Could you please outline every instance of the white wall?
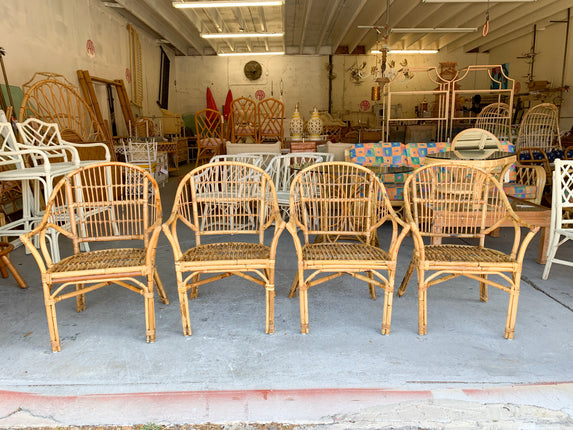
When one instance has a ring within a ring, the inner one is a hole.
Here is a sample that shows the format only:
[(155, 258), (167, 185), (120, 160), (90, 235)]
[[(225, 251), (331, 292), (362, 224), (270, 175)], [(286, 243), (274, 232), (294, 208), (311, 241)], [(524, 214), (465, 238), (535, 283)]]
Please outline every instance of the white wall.
[[(185, 115), (206, 108), (206, 89), (210, 87), (218, 107), (222, 111), (229, 88), (234, 98), (244, 96), (255, 100), (255, 93), (259, 90), (264, 91), (266, 97), (273, 97), (285, 102), (285, 117), (290, 118), (297, 102), (305, 118), (315, 105), (320, 109), (328, 109), (328, 83), (326, 66), (328, 62), (328, 57), (310, 56), (264, 56), (260, 57), (176, 57), (175, 62), (177, 110)], [(245, 64), (253, 59), (262, 65), (262, 77), (255, 81), (250, 81), (244, 75), (243, 69)], [(283, 89), (281, 95), (281, 84)]]
[[(129, 65), (128, 33), (126, 27), (126, 21), (97, 0), (72, 1), (68, 0), (3, 0), (0, 16), (0, 27), (2, 31), (1, 46), (7, 51), (4, 60), (10, 85), (21, 86), (32, 78), (35, 72), (50, 72), (62, 75), (74, 85), (78, 86), (77, 70), (87, 70), (93, 76), (112, 80), (123, 79), (130, 94), (129, 86), (125, 80), (125, 72)], [(149, 115), (160, 114), (156, 102), (158, 95), (160, 50), (154, 40), (136, 28), (141, 41), (144, 73), (144, 104), (141, 110), (132, 105), (133, 112)], [(107, 113), (107, 99), (104, 85), (95, 85), (99, 103), (105, 117)], [(91, 59), (86, 50), (87, 39), (94, 41), (95, 57)], [(125, 130), (119, 105), (116, 110), (120, 131)]]
[[(533, 75), (533, 80), (550, 82), (552, 87), (557, 88), (562, 86), (562, 75), (564, 64), (566, 28), (566, 23), (556, 23), (547, 26), (544, 30), (537, 31)], [(530, 52), (533, 38), (533, 27), (531, 34), (517, 39), (492, 50), (490, 54), (490, 60), (500, 63), (510, 62), (510, 76), (520, 82), (520, 93), (528, 92), (527, 82), (529, 70), (529, 65), (525, 59), (516, 58)], [(564, 93), (564, 101), (560, 113), (560, 131), (568, 131), (573, 125), (573, 95), (571, 91)], [(565, 68), (565, 74), (564, 85), (573, 85), (573, 32), (569, 37), (569, 43)], [(536, 99), (536, 103), (542, 101), (555, 103), (556, 93), (540, 93)]]

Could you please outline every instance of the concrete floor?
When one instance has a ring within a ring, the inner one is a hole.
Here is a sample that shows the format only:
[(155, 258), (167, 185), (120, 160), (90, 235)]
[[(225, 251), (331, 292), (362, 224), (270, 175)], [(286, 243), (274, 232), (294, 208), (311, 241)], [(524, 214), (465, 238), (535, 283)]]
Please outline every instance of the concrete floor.
[[(190, 302), (193, 336), (183, 337), (171, 248), (162, 234), (157, 251), (157, 266), (171, 303), (165, 306), (156, 300), (157, 341), (146, 344), (142, 298), (118, 286), (88, 293), (86, 312), (76, 313), (73, 299), (56, 305), (63, 351), (51, 353), (39, 273), (34, 259), (18, 247), (11, 257), (30, 287), (21, 291), (12, 278), (0, 279), (2, 317), (0, 335), (0, 428), (44, 426), (148, 423), (271, 422), (309, 423), (331, 428), (370, 428), (419, 426), (429, 428), (471, 428), (489, 423), (495, 428), (573, 428), (573, 269), (554, 264), (548, 281), (541, 280), (543, 266), (536, 263), (538, 237), (534, 239), (526, 254), (514, 341), (503, 338), (508, 295), (491, 287), (488, 304), (479, 302), (479, 284), (461, 278), (430, 288), (428, 295), (428, 335), (417, 335), (417, 296), (414, 276), (405, 297), (394, 299), (391, 335), (380, 335), (383, 300), (370, 301), (365, 284), (345, 276), (309, 291), (310, 334), (300, 335), (298, 299), (286, 298), (297, 266), (291, 236), (285, 231), (280, 240), (276, 271), (275, 335), (264, 334), (264, 289), (239, 278), (228, 278), (202, 288), (198, 299)], [(412, 238), (406, 238), (399, 252), (399, 281), (405, 271), (413, 248)], [(167, 219), (178, 179), (172, 177), (161, 193)], [(507, 247), (507, 232), (502, 229), (501, 238), (490, 238), (492, 247)], [(572, 255), (572, 245), (565, 245), (560, 255)]]

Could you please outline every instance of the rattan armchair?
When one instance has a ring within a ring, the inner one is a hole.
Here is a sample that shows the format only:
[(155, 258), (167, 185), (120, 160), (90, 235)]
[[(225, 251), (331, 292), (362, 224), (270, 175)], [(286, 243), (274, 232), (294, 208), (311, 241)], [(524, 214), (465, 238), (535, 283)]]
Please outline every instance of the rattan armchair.
[[(480, 301), (487, 301), (488, 285), (509, 293), (509, 301), (504, 338), (513, 339), (520, 287), (520, 280), (525, 251), (539, 227), (526, 224), (513, 212), (501, 185), (492, 175), (483, 170), (474, 167), (451, 164), (433, 164), (419, 168), (410, 175), (405, 184), (405, 216), (411, 227), (415, 248), (410, 265), (399, 289), (398, 296), (404, 294), (412, 272), (417, 270), (419, 314), (418, 331), (421, 336), (427, 333), (427, 291), (429, 287), (463, 275), (480, 283)], [(485, 239), (488, 234), (501, 226), (509, 225), (513, 227), (514, 239), (509, 253), (486, 247)], [(442, 240), (461, 240), (461, 243), (442, 243)], [(522, 227), (530, 230), (522, 239), (521, 232)], [(476, 240), (476, 245), (468, 244), (469, 240)], [(498, 276), (494, 280), (489, 276)]]
[[(266, 333), (274, 333), (275, 262), (278, 239), (285, 227), (278, 208), (274, 186), (269, 175), (259, 168), (250, 164), (235, 162), (218, 162), (206, 164), (191, 171), (182, 179), (178, 187), (171, 216), (162, 227), (173, 249), (184, 336), (192, 334), (189, 312), (189, 289), (191, 299), (197, 298), (199, 286), (234, 275), (241, 277), (264, 287), (266, 296)], [(190, 249), (182, 249), (183, 242), (179, 237), (190, 229), (196, 240)], [(273, 234), (265, 234), (274, 224)], [(232, 239), (235, 234), (242, 235), (237, 239)], [(238, 178), (234, 182), (228, 178)], [(202, 275), (209, 276), (201, 280)]]
[[(169, 303), (156, 270), (155, 261), (156, 246), (161, 229), (162, 212), (158, 186), (150, 173), (139, 167), (125, 163), (109, 162), (89, 165), (68, 174), (58, 182), (47, 204), (43, 219), (34, 230), (21, 236), (21, 240), (32, 253), (40, 269), (52, 349), (58, 352), (61, 348), (55, 309), (56, 303), (76, 296), (76, 308), (78, 312), (85, 310), (85, 293), (114, 284), (124, 287), (144, 296), (147, 343), (155, 341), (154, 283), (163, 303)], [(52, 229), (72, 242), (74, 254), (54, 263), (48, 249), (47, 235)], [(83, 243), (91, 243), (93, 251), (82, 252), (80, 248)], [(40, 250), (33, 246), (32, 237), (39, 234)], [(124, 243), (134, 246), (125, 247)], [(120, 246), (109, 246), (114, 243)]]
[[(291, 298), (299, 291), (301, 333), (309, 333), (308, 290), (314, 286), (344, 275), (350, 275), (369, 284), (371, 298), (376, 299), (375, 287), (381, 287), (385, 293), (381, 333), (390, 334), (392, 305), (398, 249), (409, 228), (394, 212), (382, 184), (372, 171), (357, 164), (344, 162), (327, 162), (313, 165), (303, 170), (293, 178), (290, 196), (290, 219), (287, 227), (293, 238), (298, 260), (298, 270), (289, 294)], [(377, 229), (387, 222), (390, 226), (389, 246), (386, 250), (378, 246)]]

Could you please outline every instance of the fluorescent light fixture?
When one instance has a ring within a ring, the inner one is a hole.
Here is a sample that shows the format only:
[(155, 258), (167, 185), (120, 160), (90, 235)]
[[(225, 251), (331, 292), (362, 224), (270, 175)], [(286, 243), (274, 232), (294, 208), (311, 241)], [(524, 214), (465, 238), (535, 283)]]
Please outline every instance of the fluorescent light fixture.
[(238, 0), (234, 1), (173, 1), (172, 6), (176, 8), (222, 8), (237, 7), (260, 6), (280, 6), (284, 4), (284, 0)]
[[(484, 3), (489, 2), (489, 0), (421, 0), (425, 3)], [(532, 2), (537, 0), (491, 0), (492, 3), (511, 2), (517, 3), (526, 2)]]
[(283, 51), (269, 51), (265, 52), (244, 52), (222, 53), (217, 53), (218, 56), (264, 56), (279, 55), (283, 55), (286, 53)]
[(472, 28), (392, 28), (390, 31), (393, 33), (459, 33), (476, 32), (478, 27), (474, 27)]
[(201, 37), (206, 39), (227, 38), (253, 38), (280, 37), (284, 36), (284, 32), (273, 33), (263, 32), (240, 32), (238, 33), (218, 33), (206, 34), (202, 33)]
[[(388, 52), (392, 54), (396, 53), (403, 54), (434, 54), (439, 52), (439, 50), (433, 49), (410, 50), (391, 49)], [(379, 50), (372, 50), (371, 53), (374, 54), (379, 54), (382, 52)]]

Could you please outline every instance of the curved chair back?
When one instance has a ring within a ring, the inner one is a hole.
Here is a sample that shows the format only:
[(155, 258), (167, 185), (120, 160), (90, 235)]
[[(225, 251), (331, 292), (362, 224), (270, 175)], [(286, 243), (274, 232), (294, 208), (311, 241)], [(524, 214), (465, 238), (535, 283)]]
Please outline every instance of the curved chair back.
[(516, 151), (528, 148), (534, 148), (546, 151), (555, 148), (561, 149), (561, 144), (558, 121), (559, 113), (557, 106), (550, 103), (543, 103), (533, 107), (527, 111), (520, 124), (516, 145)]
[(511, 137), (511, 113), (509, 105), (505, 103), (493, 103), (484, 107), (478, 115), (475, 123), (475, 127), (487, 130), (496, 136), (500, 140), (509, 140)]
[(199, 111), (195, 114), (195, 118), (197, 141), (197, 165), (201, 161), (207, 160), (211, 158), (211, 156), (221, 154), (223, 150), (224, 141), (224, 132), (223, 128), (224, 122), (222, 114), (215, 110), (209, 109), (204, 109)]
[(313, 165), (303, 170), (294, 177), (290, 192), (290, 212), (291, 220), (303, 233), (306, 243), (310, 243), (309, 237), (313, 235), (332, 236), (349, 239), (358, 238), (365, 243), (372, 243), (377, 228), (387, 219), (396, 217), (383, 186), (374, 172), (358, 164), (343, 162), (327, 162)]

